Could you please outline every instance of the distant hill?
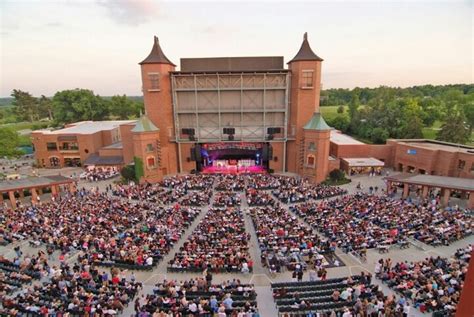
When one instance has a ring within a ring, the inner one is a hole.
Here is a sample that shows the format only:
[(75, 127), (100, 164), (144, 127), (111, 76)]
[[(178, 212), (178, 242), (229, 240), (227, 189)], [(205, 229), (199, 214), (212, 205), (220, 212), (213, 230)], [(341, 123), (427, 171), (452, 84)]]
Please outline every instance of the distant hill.
[(11, 104), (13, 100), (14, 99), (10, 97), (6, 97), (4, 98), (0, 98), (0, 107), (6, 107), (11, 106)]

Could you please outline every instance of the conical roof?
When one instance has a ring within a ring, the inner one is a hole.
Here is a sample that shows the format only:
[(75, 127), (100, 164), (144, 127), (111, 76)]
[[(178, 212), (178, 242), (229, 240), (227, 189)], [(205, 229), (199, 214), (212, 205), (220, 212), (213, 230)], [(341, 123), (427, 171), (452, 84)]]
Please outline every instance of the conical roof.
[(319, 131), (326, 130), (330, 130), (332, 129), (325, 121), (320, 112), (314, 112), (313, 116), (312, 117), (308, 123), (303, 127), (303, 129), (308, 130), (315, 130)]
[(143, 114), (137, 122), (136, 121), (135, 127), (130, 131), (135, 132), (150, 132), (159, 131), (159, 130), (151, 121), (147, 116), (146, 113), (144, 116)]
[(323, 59), (316, 55), (312, 50), (309, 44), (307, 37), (307, 33), (305, 31), (304, 35), (304, 39), (299, 51), (298, 52), (293, 59), (288, 62), (288, 64), (292, 62), (299, 61), (323, 61)]
[(152, 49), (150, 53), (143, 61), (139, 63), (140, 65), (145, 64), (169, 64), (175, 66), (166, 56), (163, 52), (159, 44), (159, 41), (157, 36), (155, 36), (154, 39), (154, 43)]

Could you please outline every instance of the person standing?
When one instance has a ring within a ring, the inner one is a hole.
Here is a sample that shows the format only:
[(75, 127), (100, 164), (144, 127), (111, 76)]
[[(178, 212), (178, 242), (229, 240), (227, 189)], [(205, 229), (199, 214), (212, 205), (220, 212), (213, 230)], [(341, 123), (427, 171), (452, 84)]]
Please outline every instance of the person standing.
[(303, 278), (303, 270), (301, 269), (299, 270), (298, 270), (297, 274), (297, 278), (298, 282), (302, 282)]

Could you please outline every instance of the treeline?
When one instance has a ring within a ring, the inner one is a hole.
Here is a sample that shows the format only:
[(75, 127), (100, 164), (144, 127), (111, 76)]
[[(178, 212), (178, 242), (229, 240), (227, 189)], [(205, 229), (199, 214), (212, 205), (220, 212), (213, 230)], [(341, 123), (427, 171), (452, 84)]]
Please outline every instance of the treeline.
[(323, 92), (322, 105), (332, 105), (339, 106), (337, 115), (327, 120), (330, 125), (344, 132), (374, 143), (383, 143), (389, 138), (423, 138), (423, 129), (432, 127), (436, 122), (440, 127), (433, 128), (436, 139), (444, 141), (464, 144), (473, 142), (472, 135), (474, 124), (474, 85), (455, 85), (437, 86), (428, 85), (419, 87), (401, 88), (381, 87), (377, 88), (331, 89)]
[(111, 97), (101, 97), (90, 90), (84, 89), (65, 90), (57, 92), (51, 99), (43, 95), (39, 97), (34, 97), (28, 92), (14, 89), (12, 93), (11, 107), (7, 106), (0, 108), (0, 121), (3, 123), (34, 122), (41, 121), (49, 122), (51, 126), (60, 126), (68, 123), (86, 120), (130, 119), (131, 118), (137, 118), (144, 109), (142, 99), (138, 97), (128, 97), (125, 95), (119, 95)]
[(436, 99), (441, 97), (449, 91), (454, 90), (459, 91), (466, 95), (474, 92), (474, 85), (470, 84), (455, 84), (451, 85), (428, 85), (408, 87), (409, 88), (391, 87), (383, 86), (375, 88), (363, 88), (357, 87), (353, 89), (341, 89), (343, 88), (321, 90), (321, 106), (331, 106), (348, 105), (351, 101), (353, 97), (353, 93), (357, 94), (361, 104), (367, 104), (378, 96), (382, 90), (388, 92), (395, 98), (404, 98), (411, 97), (416, 98), (431, 97)]

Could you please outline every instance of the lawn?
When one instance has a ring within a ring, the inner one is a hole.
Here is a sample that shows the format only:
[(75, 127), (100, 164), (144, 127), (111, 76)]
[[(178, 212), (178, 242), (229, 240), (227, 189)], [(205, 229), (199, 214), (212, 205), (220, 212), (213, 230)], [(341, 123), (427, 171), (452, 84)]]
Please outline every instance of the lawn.
[[(339, 115), (341, 114), (337, 113), (337, 108), (338, 110), (339, 106), (323, 106), (325, 107), (320, 107), (321, 114), (323, 115), (324, 119), (328, 120), (332, 120)], [(346, 106), (344, 106), (344, 113), (347, 113), (348, 109), (348, 107)]]

